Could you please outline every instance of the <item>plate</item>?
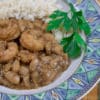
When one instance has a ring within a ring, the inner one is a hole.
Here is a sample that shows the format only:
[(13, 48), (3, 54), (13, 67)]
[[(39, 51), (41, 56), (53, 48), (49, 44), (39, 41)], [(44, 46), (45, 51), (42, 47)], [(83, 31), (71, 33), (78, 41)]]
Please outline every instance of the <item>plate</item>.
[[(80, 99), (84, 95), (90, 91), (94, 85), (98, 82), (99, 82), (100, 74), (100, 11), (97, 9), (100, 9), (99, 7), (94, 0), (69, 0), (69, 2), (72, 2), (78, 9), (82, 9), (84, 14), (90, 25), (91, 26), (92, 32), (91, 36), (87, 37), (88, 49), (86, 54), (81, 64), (74, 73), (71, 77), (67, 78), (66, 80), (56, 87), (45, 92), (42, 92), (29, 95), (15, 95), (0, 93), (0, 100), (75, 100)], [(0, 89), (1, 91), (1, 87)]]

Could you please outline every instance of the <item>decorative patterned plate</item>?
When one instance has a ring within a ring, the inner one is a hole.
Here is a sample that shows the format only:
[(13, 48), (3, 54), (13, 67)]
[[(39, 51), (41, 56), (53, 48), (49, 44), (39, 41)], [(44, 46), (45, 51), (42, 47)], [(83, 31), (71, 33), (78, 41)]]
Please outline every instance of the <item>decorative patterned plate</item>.
[(76, 100), (80, 98), (88, 92), (98, 81), (99, 83), (100, 73), (100, 9), (98, 5), (96, 4), (95, 0), (69, 0), (69, 2), (71, 2), (77, 7), (83, 10), (84, 14), (90, 25), (92, 30), (92, 32), (91, 36), (89, 36), (87, 40), (88, 44), (88, 49), (86, 55), (83, 60), (81, 64), (75, 73), (67, 80), (55, 88), (52, 89), (48, 91), (37, 94), (30, 95), (26, 96), (26, 95), (23, 96), (11, 95), (0, 93), (0, 100)]

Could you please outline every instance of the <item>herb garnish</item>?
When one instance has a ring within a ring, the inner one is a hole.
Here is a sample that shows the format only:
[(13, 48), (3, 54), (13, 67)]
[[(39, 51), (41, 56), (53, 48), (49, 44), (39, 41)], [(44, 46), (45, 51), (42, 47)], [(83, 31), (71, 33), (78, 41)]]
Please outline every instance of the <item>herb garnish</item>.
[[(61, 44), (63, 47), (64, 52), (67, 53), (68, 53), (69, 57), (72, 58), (76, 58), (80, 56), (82, 52), (82, 50), (86, 50), (87, 46), (86, 47), (86, 43), (83, 39), (79, 33), (81, 33), (83, 30), (86, 35), (90, 35), (91, 31), (90, 27), (88, 23), (84, 17), (82, 11), (80, 10), (81, 11), (77, 11), (71, 3), (69, 4), (70, 8), (70, 11), (68, 13), (63, 11), (58, 10), (54, 11), (54, 13), (49, 16), (51, 19), (48, 24), (47, 29), (47, 31), (50, 31), (61, 28), (65, 31), (67, 32), (65, 33), (70, 32), (72, 31), (71, 36), (63, 38), (61, 42)], [(70, 13), (70, 17), (69, 15)]]

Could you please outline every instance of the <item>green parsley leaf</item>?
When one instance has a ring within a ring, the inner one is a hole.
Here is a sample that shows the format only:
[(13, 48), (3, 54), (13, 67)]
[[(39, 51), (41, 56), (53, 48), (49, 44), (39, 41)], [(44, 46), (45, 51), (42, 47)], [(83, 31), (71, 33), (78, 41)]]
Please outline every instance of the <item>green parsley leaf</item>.
[(81, 55), (82, 51), (82, 50), (75, 41), (73, 41), (69, 44), (68, 49), (70, 50), (66, 51), (68, 53), (69, 57), (74, 59), (75, 58), (79, 57)]
[(69, 57), (74, 58), (76, 58), (81, 55), (82, 50), (80, 46), (78, 44), (75, 38), (75, 34), (73, 34), (73, 35), (67, 38), (64, 38), (62, 42), (61, 40), (61, 44), (63, 47), (63, 49), (65, 53), (68, 53)]
[(91, 31), (91, 29), (88, 23), (85, 19), (82, 13), (82, 16), (78, 16), (78, 25), (80, 30), (81, 30), (82, 32), (83, 30), (86, 35), (90, 35)]
[(64, 21), (63, 26), (66, 31), (69, 31), (71, 28), (71, 22), (69, 18), (67, 16)]
[(76, 11), (76, 10), (72, 3), (69, 3), (70, 9), (73, 15)]
[(47, 27), (47, 31), (51, 31), (55, 29), (58, 29), (60, 26), (64, 28), (64, 30), (69, 31), (71, 27), (70, 19), (67, 14), (67, 13), (62, 11), (56, 10), (58, 11), (54, 11), (54, 13), (49, 16), (52, 20), (49, 21), (51, 22), (49, 22)]
[(79, 32), (81, 30), (82, 32), (83, 30), (86, 35), (90, 35), (91, 31), (90, 27), (85, 19), (81, 10), (80, 11), (76, 11), (73, 5), (71, 4), (69, 4), (71, 9), (72, 19), (72, 25), (74, 32)]
[(75, 34), (74, 37), (74, 38), (78, 45), (80, 47), (84, 50), (86, 50), (86, 45), (87, 47), (86, 43), (78, 33), (73, 33)]
[[(81, 33), (83, 30), (86, 35), (90, 35), (91, 31), (90, 27), (88, 23), (84, 17), (84, 16), (81, 10), (79, 11), (76, 10), (74, 6), (71, 3), (69, 4), (70, 10), (68, 13), (63, 11), (57, 10), (55, 11), (49, 16), (51, 20), (49, 22), (47, 27), (47, 31), (51, 31), (57, 29), (63, 29), (66, 33), (68, 32), (72, 32), (73, 34), (71, 36), (63, 38), (61, 42), (61, 44), (63, 47), (64, 52), (67, 53), (68, 53), (69, 57), (74, 58), (79, 57), (81, 54), (83, 49), (84, 50), (86, 51), (86, 47), (87, 47), (86, 43), (83, 39), (79, 33)], [(68, 16), (69, 14), (69, 12), (71, 16), (70, 17)]]
[(81, 27), (86, 35), (90, 35), (91, 31), (90, 27), (87, 22), (85, 24), (84, 22), (81, 26)]
[(58, 29), (62, 22), (63, 18), (59, 19), (52, 20), (49, 22), (46, 30), (49, 31), (56, 29)]
[(68, 45), (72, 40), (73, 38), (73, 34), (70, 36), (62, 39), (60, 43), (62, 46)]
[(78, 12), (77, 10), (76, 15), (81, 16), (83, 16), (83, 14), (81, 10), (79, 11)]
[(57, 10), (53, 12), (54, 13), (49, 16), (51, 19), (55, 19), (59, 17), (64, 17), (65, 16), (66, 18), (66, 12), (60, 11), (61, 10)]

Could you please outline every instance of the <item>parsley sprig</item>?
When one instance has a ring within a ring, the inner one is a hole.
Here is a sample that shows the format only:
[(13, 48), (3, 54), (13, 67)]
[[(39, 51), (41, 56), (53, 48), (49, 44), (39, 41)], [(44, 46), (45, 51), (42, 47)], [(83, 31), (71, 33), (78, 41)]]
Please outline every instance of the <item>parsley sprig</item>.
[(63, 47), (64, 52), (67, 53), (68, 53), (69, 57), (72, 58), (76, 58), (80, 56), (82, 52), (82, 50), (86, 50), (87, 44), (86, 46), (86, 42), (83, 39), (79, 33), (81, 33), (83, 30), (86, 35), (90, 35), (91, 31), (90, 27), (88, 23), (84, 17), (82, 12), (81, 10), (79, 11), (76, 10), (74, 6), (70, 3), (69, 5), (70, 7), (70, 11), (68, 12), (66, 12), (58, 10), (54, 11), (54, 13), (53, 13), (49, 16), (51, 19), (48, 24), (47, 29), (47, 31), (51, 31), (57, 29), (62, 29), (67, 32), (71, 32), (72, 31), (71, 35), (72, 33), (72, 35), (68, 37), (64, 37), (61, 42), (61, 44)]

